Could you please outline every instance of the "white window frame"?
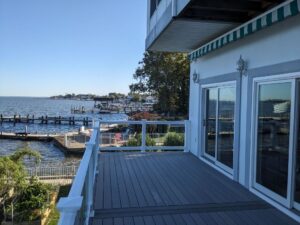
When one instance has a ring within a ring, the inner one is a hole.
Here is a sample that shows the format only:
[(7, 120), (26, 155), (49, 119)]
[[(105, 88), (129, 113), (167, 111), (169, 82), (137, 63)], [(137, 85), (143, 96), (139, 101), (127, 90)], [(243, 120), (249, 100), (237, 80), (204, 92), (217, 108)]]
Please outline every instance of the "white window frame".
[[(234, 166), (235, 162), (233, 162), (233, 167), (233, 168), (231, 168), (222, 163), (217, 160), (217, 148), (218, 144), (216, 139), (215, 150), (215, 157), (214, 157), (210, 155), (205, 152), (206, 144), (206, 127), (203, 126), (203, 122), (206, 118), (206, 93), (207, 89), (212, 88), (217, 88), (218, 90), (218, 96), (219, 94), (219, 89), (223, 87), (233, 87), (237, 90), (237, 82), (235, 81), (230, 81), (226, 82), (214, 83), (209, 84), (201, 85), (201, 96), (203, 96), (204, 101), (202, 104), (203, 106), (201, 112), (201, 126), (200, 131), (202, 135), (201, 136), (201, 158), (213, 166), (215, 166), (223, 171), (228, 174), (232, 178), (234, 172)], [(234, 123), (238, 122), (237, 121), (237, 112), (238, 114), (237, 104), (236, 99), (237, 101), (237, 95), (236, 93), (234, 116)], [(235, 160), (234, 154), (237, 149), (235, 148), (237, 139), (236, 140), (236, 135), (234, 135), (233, 146), (233, 161)], [(218, 113), (218, 104), (217, 105), (217, 110), (216, 110)], [(217, 130), (216, 128), (216, 132), (217, 134)], [(233, 127), (236, 128), (236, 126)]]
[[(250, 173), (249, 179), (250, 185), (250, 190), (254, 191), (258, 191), (264, 195), (272, 199), (288, 208), (297, 207), (294, 201), (294, 190), (295, 182), (294, 178), (295, 170), (295, 148), (296, 124), (292, 121), (296, 121), (295, 114), (296, 106), (295, 108), (296, 100), (300, 101), (300, 99), (296, 99), (296, 82), (300, 77), (300, 73), (290, 73), (288, 74), (284, 74), (257, 78), (253, 79), (252, 98), (252, 105), (251, 128), (251, 142)], [(258, 113), (258, 98), (259, 93), (258, 89), (259, 85), (266, 84), (283, 83), (287, 83), (287, 82), (291, 83), (291, 95), (290, 128), (289, 147), (288, 170), (287, 195), (287, 197), (285, 198), (263, 186), (257, 183), (256, 182), (256, 170), (257, 148), (257, 131), (258, 121), (257, 117)]]

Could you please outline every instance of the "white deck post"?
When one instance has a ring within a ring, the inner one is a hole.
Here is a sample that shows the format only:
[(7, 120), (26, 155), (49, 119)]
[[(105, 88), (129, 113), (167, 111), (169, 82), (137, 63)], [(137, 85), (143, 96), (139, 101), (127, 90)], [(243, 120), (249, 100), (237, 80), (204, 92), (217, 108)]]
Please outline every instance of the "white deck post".
[[(86, 185), (85, 189), (86, 193), (86, 200), (87, 214), (88, 214), (87, 218), (89, 219), (89, 217), (93, 203), (93, 195), (94, 177), (95, 173), (94, 172), (95, 160), (93, 160), (93, 157), (95, 157), (94, 152), (92, 152), (92, 158), (88, 167), (87, 175), (86, 180)], [(88, 149), (92, 151), (94, 151), (95, 143), (87, 143), (86, 145), (86, 149)]]
[(62, 218), (60, 218), (59, 225), (74, 225), (77, 213), (81, 208), (82, 207), (83, 197), (79, 196), (75, 196), (77, 197), (70, 197), (60, 198), (60, 199), (57, 205), (57, 208), (62, 216)]
[(184, 143), (184, 152), (189, 152), (190, 150), (190, 142), (189, 144), (190, 140), (190, 122), (189, 120), (185, 120), (185, 128)]
[(95, 144), (95, 148), (94, 155), (95, 153), (94, 161), (95, 159), (94, 165), (95, 167), (94, 172), (95, 172), (94, 176), (96, 176), (96, 175), (98, 171), (97, 172), (98, 167), (97, 169), (98, 161), (98, 154), (101, 147), (101, 138), (100, 140), (101, 135), (101, 131), (100, 126), (101, 128), (101, 124), (99, 121), (98, 123), (95, 127), (94, 125), (94, 130), (97, 130), (97, 132)]
[(141, 151), (144, 152), (146, 151), (146, 120), (143, 119), (142, 122), (142, 129), (141, 144)]

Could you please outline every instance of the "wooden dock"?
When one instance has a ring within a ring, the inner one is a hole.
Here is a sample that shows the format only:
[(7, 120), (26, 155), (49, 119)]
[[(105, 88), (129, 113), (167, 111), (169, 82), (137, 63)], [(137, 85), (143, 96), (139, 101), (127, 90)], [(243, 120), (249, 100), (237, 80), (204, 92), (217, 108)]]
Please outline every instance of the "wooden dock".
[[(40, 134), (30, 134), (30, 133), (19, 135), (18, 133), (14, 133), (0, 132), (0, 139), (20, 140), (25, 141), (44, 141), (48, 142), (53, 141), (54, 145), (60, 149), (62, 151), (67, 154), (74, 154), (83, 155), (83, 154), (85, 150), (85, 143), (78, 142), (74, 141), (66, 145), (64, 139), (65, 141), (65, 136), (63, 135)], [(68, 137), (72, 137), (73, 133), (69, 134), (68, 133)]]
[(15, 125), (19, 123), (29, 124), (33, 124), (35, 123), (40, 124), (44, 124), (65, 125), (80, 125), (87, 126), (92, 125), (92, 121), (93, 122), (90, 118), (86, 117), (82, 118), (75, 118), (74, 116), (68, 117), (56, 116), (58, 117), (43, 116), (37, 117), (33, 115), (29, 115), (23, 116), (19, 115), (15, 115), (11, 117), (6, 117), (1, 114), (0, 117), (0, 124), (5, 123), (12, 123)]

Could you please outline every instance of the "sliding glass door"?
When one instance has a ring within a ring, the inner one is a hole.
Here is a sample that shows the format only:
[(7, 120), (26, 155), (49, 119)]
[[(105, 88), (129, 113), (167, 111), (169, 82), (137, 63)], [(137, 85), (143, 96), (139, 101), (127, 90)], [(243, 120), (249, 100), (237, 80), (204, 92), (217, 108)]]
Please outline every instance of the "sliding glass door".
[(281, 80), (277, 79), (273, 81), (262, 81), (255, 84), (256, 91), (255, 118), (256, 118), (254, 131), (255, 137), (254, 179), (254, 187), (258, 190), (279, 202), (289, 208), (294, 208), (300, 211), (300, 90), (299, 92), (300, 83), (298, 77), (292, 77), (291, 79)]
[(256, 171), (256, 183), (284, 198), (287, 198), (288, 178), (289, 173), (288, 169), (289, 159), (289, 151), (290, 145), (289, 141), (290, 135), (290, 125), (291, 103), (291, 82), (284, 82), (280, 83), (272, 83), (260, 84), (258, 87), (257, 120), (257, 124)]
[(236, 90), (235, 86), (231, 86), (227, 85), (227, 86), (204, 88), (205, 100), (205, 112), (203, 124), (204, 128), (204, 141), (205, 145), (204, 150), (204, 155), (210, 159), (225, 170), (232, 173), (233, 165), (234, 137), (234, 124), (235, 112)]

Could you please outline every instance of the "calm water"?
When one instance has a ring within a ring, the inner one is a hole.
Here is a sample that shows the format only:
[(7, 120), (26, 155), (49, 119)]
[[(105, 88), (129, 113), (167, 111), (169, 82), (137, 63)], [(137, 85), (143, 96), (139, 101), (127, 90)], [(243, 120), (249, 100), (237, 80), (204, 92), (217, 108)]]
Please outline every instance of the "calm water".
[[(71, 107), (79, 107), (84, 106), (87, 110), (93, 108), (93, 101), (60, 100), (54, 100), (46, 98), (9, 97), (0, 97), (0, 114), (7, 116), (19, 115), (24, 116), (33, 114), (37, 117), (48, 115), (49, 116), (74, 116), (78, 118), (83, 117), (88, 117), (92, 119), (113, 120), (126, 120), (127, 116), (124, 114), (93, 114), (75, 115), (71, 114)], [(55, 163), (71, 163), (78, 162), (79, 159), (73, 156), (65, 156), (63, 152), (57, 148), (52, 143), (42, 142), (29, 142), (9, 140), (0, 140), (0, 156), (11, 154), (17, 149), (28, 145), (31, 148), (40, 152), (43, 158), (42, 160), (44, 165)], [(68, 131), (78, 131), (79, 125), (75, 126), (59, 125), (52, 125), (28, 124), (28, 132), (33, 133), (64, 133)], [(3, 123), (0, 127), (0, 131), (7, 132), (17, 132), (24, 131), (25, 127), (25, 124), (16, 124), (16, 127), (9, 123)], [(27, 163), (31, 164), (31, 160), (27, 161)]]
[[(84, 106), (86, 110), (93, 109), (93, 101), (62, 100), (54, 100), (47, 98), (38, 98), (16, 97), (0, 97), (0, 114), (3, 114), (5, 116), (10, 116), (17, 115), (26, 116), (27, 114), (32, 115), (34, 114), (35, 117), (46, 116), (62, 116), (66, 117), (73, 116), (76, 118), (88, 117), (92, 119), (113, 120), (124, 120), (128, 117), (124, 114), (85, 114), (81, 115), (77, 114), (71, 114), (71, 107), (80, 107)], [(28, 132), (33, 133), (64, 133), (68, 131), (75, 131), (79, 129), (79, 125), (72, 126), (62, 125), (52, 125), (28, 124)], [(0, 131), (7, 132), (21, 132), (25, 130), (25, 124), (18, 124), (17, 123), (15, 127), (12, 123), (4, 123), (1, 125), (0, 123)]]
[[(50, 166), (54, 164), (57, 165), (62, 163), (70, 165), (76, 164), (80, 161), (80, 157), (72, 156), (68, 156), (66, 157), (62, 151), (56, 147), (50, 142), (29, 142), (14, 140), (1, 140), (0, 138), (0, 156), (10, 155), (18, 149), (24, 148), (25, 147), (29, 147), (33, 150), (40, 152), (40, 153), (42, 157), (42, 161), (41, 165), (44, 166)], [(33, 159), (26, 159), (25, 161), (26, 165), (33, 166), (34, 166), (34, 162)]]

